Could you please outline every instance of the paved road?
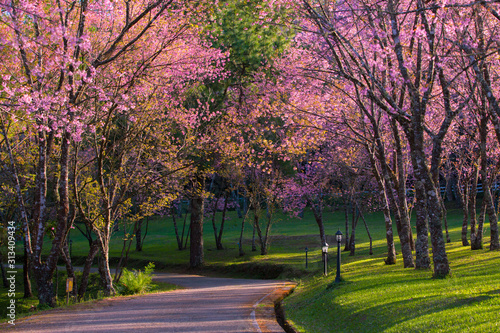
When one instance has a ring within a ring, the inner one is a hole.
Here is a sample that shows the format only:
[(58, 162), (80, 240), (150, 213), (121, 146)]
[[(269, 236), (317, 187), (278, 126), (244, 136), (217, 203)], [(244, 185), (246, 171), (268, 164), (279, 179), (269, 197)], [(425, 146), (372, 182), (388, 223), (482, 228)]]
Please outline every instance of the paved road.
[(228, 332), (284, 332), (274, 319), (259, 317), (260, 310), (276, 289), (290, 289), (290, 284), (272, 280), (249, 280), (203, 277), (199, 276), (159, 273), (154, 279), (176, 284), (187, 288), (170, 292), (123, 298), (104, 300), (89, 308), (61, 309), (52, 310), (47, 313), (32, 316), (18, 321), (11, 331), (34, 332), (174, 332), (215, 332), (219, 333)]

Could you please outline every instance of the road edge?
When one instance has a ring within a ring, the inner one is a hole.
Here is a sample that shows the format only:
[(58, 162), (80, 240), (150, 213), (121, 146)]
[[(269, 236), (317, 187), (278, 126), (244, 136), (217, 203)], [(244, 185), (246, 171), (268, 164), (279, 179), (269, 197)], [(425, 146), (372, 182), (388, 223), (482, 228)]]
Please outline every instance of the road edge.
[(293, 282), (284, 282), (283, 284), (278, 286), (271, 292), (263, 297), (254, 304), (251, 316), (253, 325), (259, 333), (271, 333), (280, 332), (295, 333), (296, 331), (286, 320), (285, 314), (281, 304), (282, 300), (293, 292), (297, 284)]

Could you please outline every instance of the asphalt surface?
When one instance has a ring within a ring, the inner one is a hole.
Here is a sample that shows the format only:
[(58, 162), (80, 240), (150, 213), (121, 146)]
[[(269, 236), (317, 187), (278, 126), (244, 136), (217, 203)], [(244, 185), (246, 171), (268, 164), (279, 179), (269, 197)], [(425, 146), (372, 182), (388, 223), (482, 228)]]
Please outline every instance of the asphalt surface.
[(242, 332), (284, 332), (274, 318), (258, 316), (264, 304), (278, 289), (290, 289), (286, 282), (271, 280), (254, 280), (204, 277), (200, 276), (164, 273), (160, 273), (155, 275), (155, 280), (172, 283), (187, 288), (168, 292), (138, 296), (113, 298), (100, 301), (90, 306), (74, 307), (67, 309), (56, 309), (18, 320), (14, 327), (5, 327), (8, 331), (29, 332), (155, 332), (215, 332), (220, 333), (229, 332), (233, 333)]

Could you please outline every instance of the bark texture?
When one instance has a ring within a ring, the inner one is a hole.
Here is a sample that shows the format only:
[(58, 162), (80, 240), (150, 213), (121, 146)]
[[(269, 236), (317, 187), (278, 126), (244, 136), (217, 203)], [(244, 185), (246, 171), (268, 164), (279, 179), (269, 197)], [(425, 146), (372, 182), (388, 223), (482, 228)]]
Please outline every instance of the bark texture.
[(191, 201), (191, 211), (190, 228), (191, 232), (190, 251), (190, 267), (194, 268), (202, 266), (204, 262), (204, 254), (203, 231), (203, 222), (204, 200), (203, 195), (205, 184), (205, 180), (203, 174), (197, 174), (195, 181), (194, 192)]

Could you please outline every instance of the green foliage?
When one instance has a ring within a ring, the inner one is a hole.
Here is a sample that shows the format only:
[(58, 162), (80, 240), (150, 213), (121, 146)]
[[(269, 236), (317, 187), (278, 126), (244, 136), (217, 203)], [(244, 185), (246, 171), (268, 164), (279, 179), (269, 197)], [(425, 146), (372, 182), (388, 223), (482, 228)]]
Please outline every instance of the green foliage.
[(204, 14), (192, 19), (195, 25), (202, 25), (201, 36), (214, 48), (227, 53), (227, 59), (223, 62), (227, 77), (218, 81), (207, 80), (203, 82), (195, 83), (187, 92), (185, 107), (199, 109), (199, 119), (211, 119), (204, 122), (201, 127), (205, 127), (209, 122), (213, 123), (218, 120), (218, 112), (227, 100), (228, 89), (232, 86), (244, 86), (254, 82), (254, 73), (265, 73), (269, 78), (274, 77), (276, 73), (272, 66), (275, 59), (285, 52), (292, 39), (293, 31), (289, 26), (280, 24), (290, 13), (286, 10), (267, 0), (229, 0), (231, 1), (218, 2), (218, 6), (213, 6), (207, 9)]
[(227, 69), (231, 72), (241, 76), (258, 71), (263, 66), (272, 64), (274, 58), (283, 53), (291, 38), (292, 33), (289, 27), (279, 24), (287, 13), (285, 9), (279, 8), (265, 0), (234, 0), (219, 2), (219, 7), (212, 12), (205, 32), (209, 35), (208, 39), (214, 47), (230, 53)]
[(155, 265), (151, 262), (144, 268), (144, 272), (139, 270), (130, 271), (124, 267), (122, 275), (116, 287), (119, 294), (126, 295), (141, 294), (151, 290), (152, 286), (152, 275)]
[(41, 311), (53, 309), (52, 308), (49, 304), (40, 304), (37, 306), (37, 310)]

